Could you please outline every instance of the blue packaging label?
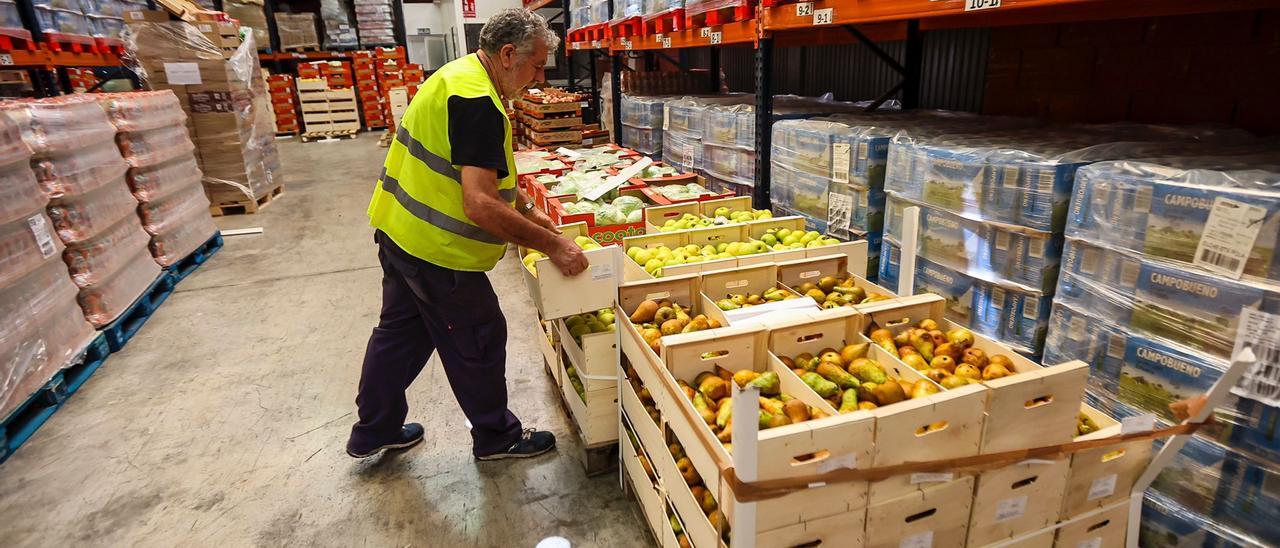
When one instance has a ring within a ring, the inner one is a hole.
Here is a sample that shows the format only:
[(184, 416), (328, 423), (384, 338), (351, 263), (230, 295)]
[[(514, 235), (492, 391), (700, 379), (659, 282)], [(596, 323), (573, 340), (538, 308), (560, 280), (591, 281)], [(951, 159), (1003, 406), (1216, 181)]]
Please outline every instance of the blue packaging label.
[(926, 259), (917, 257), (916, 293), (932, 293), (940, 295), (946, 300), (947, 316), (954, 321), (963, 325), (969, 325), (973, 313), (974, 303), (974, 280), (968, 276)]
[(1005, 342), (1025, 349), (1032, 354), (1039, 354), (1042, 349), (1049, 316), (1051, 301), (1047, 296), (1016, 290), (1008, 290), (1002, 338)]
[(1168, 548), (1207, 547), (1212, 535), (1201, 524), (1208, 518), (1195, 519), (1194, 514), (1185, 508), (1175, 507), (1171, 508), (1166, 504), (1153, 504), (1150, 499), (1152, 495), (1148, 494), (1148, 499), (1143, 507), (1139, 533), (1139, 545), (1145, 548)]
[(1168, 404), (1204, 394), (1222, 374), (1226, 367), (1224, 363), (1212, 361), (1189, 349), (1184, 349), (1146, 337), (1129, 336), (1125, 346), (1123, 363), (1120, 372), (1118, 399), (1171, 421), (1174, 417)]
[(1144, 250), (1147, 254), (1193, 264), (1196, 250), (1215, 200), (1221, 196), (1247, 204), (1262, 207), (1267, 213), (1244, 268), (1244, 276), (1264, 280), (1280, 280), (1280, 262), (1276, 254), (1277, 240), (1280, 236), (1280, 195), (1266, 196), (1228, 192), (1218, 189), (1193, 187), (1159, 183), (1152, 186), (1151, 212), (1146, 229)]
[(1002, 287), (987, 283), (975, 282), (974, 287), (974, 298), (973, 319), (970, 323), (970, 327), (976, 332), (998, 339), (1003, 339), (1003, 320), (1008, 298), (1008, 292)]
[[(1272, 407), (1250, 399), (1240, 398), (1235, 409), (1240, 416), (1239, 423), (1231, 433), (1231, 445), (1244, 451), (1270, 459), (1274, 462), (1280, 462), (1280, 408)], [(1280, 494), (1275, 498), (1280, 499)]]
[(1261, 308), (1265, 291), (1220, 277), (1205, 275), (1147, 261), (1142, 261), (1131, 324), (1134, 328), (1196, 348), (1224, 358), (1229, 358), (1234, 344), (1240, 313), (1243, 308)]
[[(1194, 437), (1186, 443), (1178, 454), (1153, 482), (1151, 489), (1172, 500), (1201, 516), (1210, 516), (1214, 514), (1215, 504), (1223, 475), (1223, 469), (1228, 453), (1225, 447), (1198, 437)], [(1158, 441), (1154, 444), (1157, 448), (1163, 445), (1163, 441)]]
[(1214, 515), (1217, 520), (1232, 528), (1248, 533), (1264, 542), (1280, 538), (1280, 470), (1273, 461), (1255, 460), (1248, 456), (1230, 452), (1223, 467), (1223, 479), (1219, 490)]
[(900, 251), (898, 247), (888, 242), (884, 242), (881, 248), (880, 256), (878, 277), (881, 283), (886, 287), (896, 290), (899, 282), (900, 260)]
[(920, 236), (919, 247), (921, 255), (932, 261), (960, 270), (983, 272), (991, 272), (993, 261), (991, 243), (994, 230), (990, 226), (928, 207), (921, 207)]
[(1123, 329), (1115, 324), (1102, 318), (1096, 317), (1055, 300), (1051, 310), (1045, 345), (1044, 360), (1045, 365), (1054, 365), (1074, 360), (1084, 361), (1090, 365), (1091, 377), (1113, 392), (1118, 388), (1118, 368), (1107, 369), (1105, 360), (1107, 347), (1113, 335), (1123, 334)]

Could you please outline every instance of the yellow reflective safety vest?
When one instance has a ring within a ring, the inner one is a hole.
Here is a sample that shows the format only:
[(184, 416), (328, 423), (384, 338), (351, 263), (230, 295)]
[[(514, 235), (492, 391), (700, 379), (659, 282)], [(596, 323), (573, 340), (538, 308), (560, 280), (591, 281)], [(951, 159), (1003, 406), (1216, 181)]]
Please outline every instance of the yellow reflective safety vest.
[(438, 266), (461, 271), (486, 271), (492, 269), (505, 253), (505, 242), (476, 225), (464, 212), (460, 168), (451, 163), (448, 102), (451, 95), (465, 98), (490, 97), (504, 118), (504, 144), (508, 176), (498, 181), (498, 190), (502, 198), (513, 204), (516, 198), (516, 172), (512, 149), (510, 120), (506, 118), (506, 109), (476, 54), (471, 54), (446, 64), (426, 80), (408, 107), (389, 150), (368, 210), (371, 225), (381, 230), (409, 254)]

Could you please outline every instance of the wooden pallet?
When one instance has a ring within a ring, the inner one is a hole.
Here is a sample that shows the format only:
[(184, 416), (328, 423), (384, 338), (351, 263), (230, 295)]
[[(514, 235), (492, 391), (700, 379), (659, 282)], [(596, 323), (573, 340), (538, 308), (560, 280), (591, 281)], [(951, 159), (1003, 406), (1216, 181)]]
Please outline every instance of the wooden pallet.
[(255, 214), (278, 198), (284, 194), (283, 183), (255, 200), (247, 200), (228, 202), (224, 202), (210, 206), (211, 215), (215, 217), (234, 214)]
[(301, 135), (303, 143), (321, 140), (350, 139), (356, 139), (358, 130), (352, 129), (341, 130), (306, 132)]
[(391, 131), (386, 131), (379, 139), (378, 146), (384, 148), (389, 148), (391, 144), (394, 139), (394, 133)]
[(294, 46), (285, 46), (281, 47), (281, 51), (300, 51), (304, 52), (308, 51), (315, 52), (322, 51), (318, 45), (296, 45)]

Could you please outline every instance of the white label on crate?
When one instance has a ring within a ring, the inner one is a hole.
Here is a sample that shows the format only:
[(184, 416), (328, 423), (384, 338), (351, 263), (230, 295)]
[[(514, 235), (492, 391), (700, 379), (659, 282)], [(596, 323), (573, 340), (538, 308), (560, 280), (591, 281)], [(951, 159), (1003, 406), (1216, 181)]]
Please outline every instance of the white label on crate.
[(661, 37), (661, 48), (668, 49), (672, 47), (671, 37)]
[(44, 258), (47, 258), (55, 254), (57, 250), (48, 224), (43, 215), (38, 214), (29, 218), (28, 223), (31, 231)]
[(538, 88), (529, 88), (528, 91), (530, 94), (537, 95), (542, 93), (540, 89)]
[(823, 8), (825, 9), (814, 10), (813, 15), (813, 25), (825, 25), (833, 23), (834, 13), (834, 8)]
[(129, 12), (130, 20), (141, 21), (145, 19), (145, 13), (138, 11)]
[(913, 473), (910, 478), (910, 483), (913, 485), (924, 483), (933, 483), (950, 481), (954, 479), (954, 473)]
[(209, 24), (199, 24), (198, 27), (201, 33), (209, 33), (213, 32), (213, 26)]
[(829, 192), (829, 203), (827, 216), (828, 224), (828, 231), (834, 231), (841, 230), (846, 231), (849, 229), (853, 212), (854, 201), (852, 196), (837, 192)]
[(575, 42), (573, 43), (572, 44), (572, 48), (576, 50), (578, 50), (582, 49), (581, 43)]
[(172, 85), (198, 85), (202, 84), (202, 80), (198, 63), (170, 62), (165, 62), (164, 67), (166, 81)]
[(933, 540), (933, 531), (926, 531), (902, 539), (899, 544), (899, 548), (931, 548)]
[(1043, 258), (1045, 253), (1046, 244), (1047, 240), (1040, 238), (1035, 238), (1030, 240), (1029, 245), (1029, 250), (1028, 252), (1031, 257), (1038, 258)]
[(1076, 548), (1101, 548), (1103, 543), (1102, 542), (1102, 537), (1098, 536), (1085, 540), (1079, 541)]
[(1122, 334), (1113, 334), (1109, 336), (1107, 352), (1107, 357), (1114, 359), (1122, 360), (1124, 357), (1125, 348), (1127, 343), (1127, 336)]
[(1023, 302), (1023, 317), (1029, 320), (1036, 320), (1039, 316), (1039, 296), (1026, 296)]
[(1135, 194), (1134, 210), (1141, 213), (1146, 213), (1150, 212), (1153, 196), (1153, 187), (1149, 186), (1140, 187)]
[(965, 5), (965, 11), (973, 11), (998, 8), (1001, 6), (1001, 0), (966, 0)]
[(710, 44), (715, 45), (722, 43), (722, 32), (712, 32), (710, 35)]
[(1100, 477), (1093, 480), (1088, 493), (1087, 500), (1090, 501), (1110, 496), (1114, 494), (1118, 477), (1117, 474), (1111, 474), (1106, 476)]
[(1121, 434), (1148, 432), (1154, 430), (1156, 418), (1154, 414), (1144, 414), (1135, 416), (1127, 417), (1121, 420)]
[(563, 147), (559, 147), (555, 152), (558, 154), (571, 158), (577, 158), (581, 156), (581, 154), (575, 151)]
[(1024, 495), (1002, 500), (997, 504), (995, 516), (995, 522), (999, 523), (1019, 518), (1026, 513), (1028, 500), (1028, 496)]
[(1007, 166), (1002, 169), (1001, 186), (1005, 188), (1016, 188), (1018, 183), (1018, 166)]
[(662, 126), (664, 131), (668, 131), (670, 124), (670, 110), (669, 105), (663, 103), (663, 121)]
[(700, 30), (700, 37), (709, 37), (711, 33), (711, 31), (710, 27), (702, 27)]
[(807, 17), (812, 16), (813, 12), (813, 4), (810, 2), (804, 2), (796, 4), (796, 17)]
[(6, 66), (14, 64), (13, 58), (11, 54), (0, 54), (0, 65), (4, 65)]
[(1236, 279), (1241, 277), (1267, 213), (1264, 208), (1223, 197), (1219, 197), (1215, 199), (1194, 257), (1194, 264)]
[(614, 277), (613, 265), (610, 263), (603, 263), (591, 266), (592, 278), (593, 281), (601, 281), (611, 279)]
[(856, 468), (857, 460), (857, 455), (853, 453), (843, 455), (830, 457), (818, 463), (817, 467), (818, 473), (824, 473), (844, 468), (851, 469)]
[(1244, 375), (1236, 386), (1232, 388), (1232, 393), (1275, 407), (1280, 407), (1280, 316), (1251, 309), (1244, 309), (1242, 313), (1233, 355), (1239, 354), (1245, 346), (1251, 347), (1255, 355), (1256, 362)]
[(591, 42), (591, 47), (594, 49), (600, 48), (600, 43), (598, 40), (594, 40), (592, 41)]
[(825, 482), (814, 482), (813, 483), (809, 483), (806, 487), (810, 489), (815, 489), (823, 487), (824, 487), (828, 484)]
[(851, 163), (849, 143), (834, 143), (832, 146), (832, 170), (831, 177), (833, 181), (843, 183), (849, 182), (849, 174)]

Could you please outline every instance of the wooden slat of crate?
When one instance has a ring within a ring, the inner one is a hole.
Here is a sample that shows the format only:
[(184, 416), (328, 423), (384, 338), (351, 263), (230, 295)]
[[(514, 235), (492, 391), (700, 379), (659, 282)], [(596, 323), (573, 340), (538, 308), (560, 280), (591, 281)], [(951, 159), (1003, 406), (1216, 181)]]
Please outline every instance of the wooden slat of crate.
[(892, 500), (872, 505), (868, 508), (866, 524), (867, 536), (865, 546), (869, 548), (898, 548), (902, 546), (931, 546), (935, 548), (964, 548), (966, 539), (974, 482), (972, 477), (965, 477), (948, 483), (913, 492)]
[(968, 528), (968, 545), (981, 546), (1030, 533), (1056, 523), (1059, 517), (1069, 469), (1069, 459), (1063, 458), (1054, 461), (1032, 460), (983, 473), (977, 477), (971, 516)]
[(582, 111), (581, 102), (577, 101), (560, 103), (554, 103), (548, 104), (523, 101), (520, 109), (528, 113), (536, 115)]
[(581, 131), (569, 131), (545, 132), (529, 131), (528, 136), (529, 140), (535, 144), (541, 146), (546, 146), (581, 142)]
[(620, 441), (620, 450), (623, 469), (635, 492), (647, 524), (656, 535), (664, 526), (669, 532), (670, 528), (665, 517), (665, 503), (659, 485), (648, 477), (639, 460), (637, 450), (630, 442), (628, 438), (624, 436)]
[[(1128, 500), (1131, 489), (1145, 469), (1153, 451), (1153, 441), (1145, 440), (1081, 451), (1072, 455), (1067, 487), (1063, 498), (1062, 519), (1071, 518), (1100, 507)], [(1113, 437), (1121, 434), (1121, 427), (1119, 422), (1101, 412), (1083, 404), (1080, 411), (1093, 419), (1100, 429), (1096, 432), (1075, 438), (1076, 441)]]
[(569, 410), (570, 417), (579, 431), (584, 446), (591, 448), (618, 441), (617, 402), (617, 391), (616, 386), (595, 390), (587, 391), (580, 397), (574, 389), (573, 385), (567, 378), (562, 382), (561, 390), (564, 401)]
[(583, 119), (579, 116), (569, 117), (561, 117), (540, 119), (526, 116), (523, 120), (526, 127), (536, 131), (547, 131), (565, 128), (579, 128), (582, 124)]

